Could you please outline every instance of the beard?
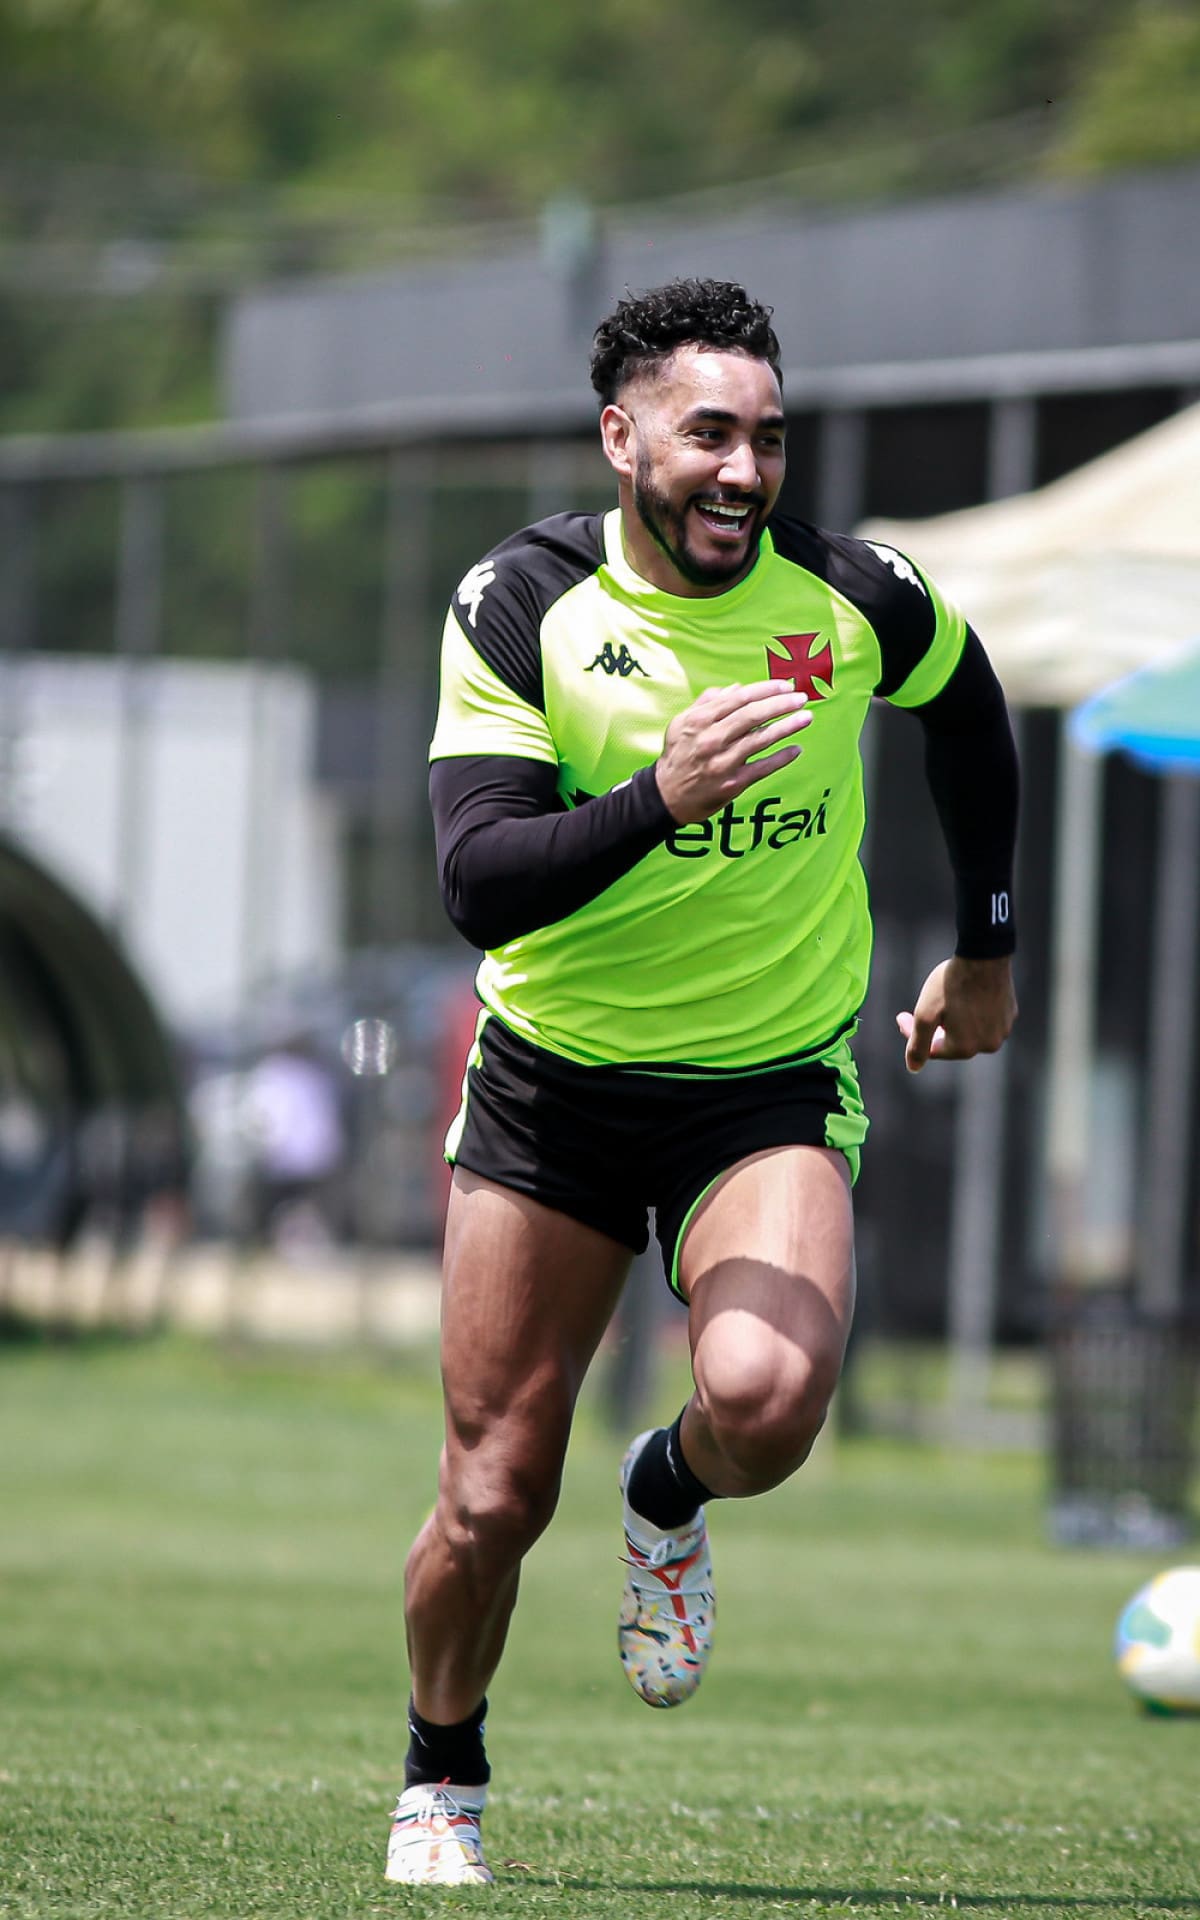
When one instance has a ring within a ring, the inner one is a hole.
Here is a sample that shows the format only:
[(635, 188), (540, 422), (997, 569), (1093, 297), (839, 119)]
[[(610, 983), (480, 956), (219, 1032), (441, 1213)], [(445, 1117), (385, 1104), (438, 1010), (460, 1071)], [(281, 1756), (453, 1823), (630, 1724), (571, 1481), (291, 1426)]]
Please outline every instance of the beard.
[[(757, 535), (761, 528), (765, 503), (759, 495), (749, 496), (753, 519), (748, 551), (712, 560), (701, 559), (690, 546), (687, 519), (690, 500), (679, 510), (655, 484), (650, 459), (644, 451), (639, 449), (633, 483), (634, 503), (643, 525), (655, 543), (684, 579), (694, 586), (718, 587), (731, 584), (747, 571), (757, 554)], [(745, 504), (747, 497), (743, 495), (738, 504)]]

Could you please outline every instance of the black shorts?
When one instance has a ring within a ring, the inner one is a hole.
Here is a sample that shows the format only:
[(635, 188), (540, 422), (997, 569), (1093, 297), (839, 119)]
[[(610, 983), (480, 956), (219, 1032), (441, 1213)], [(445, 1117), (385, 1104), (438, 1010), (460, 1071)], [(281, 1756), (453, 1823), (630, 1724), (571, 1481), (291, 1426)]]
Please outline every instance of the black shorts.
[(640, 1252), (648, 1243), (648, 1210), (653, 1207), (667, 1278), (677, 1293), (679, 1249), (692, 1216), (711, 1186), (738, 1161), (760, 1150), (785, 1145), (818, 1145), (843, 1151), (855, 1179), (867, 1123), (849, 1042), (855, 1022), (820, 1047), (747, 1070), (674, 1067), (662, 1071), (578, 1064), (529, 1043), (485, 1010), (466, 1068), (461, 1109), (446, 1138), (446, 1160), (542, 1202)]

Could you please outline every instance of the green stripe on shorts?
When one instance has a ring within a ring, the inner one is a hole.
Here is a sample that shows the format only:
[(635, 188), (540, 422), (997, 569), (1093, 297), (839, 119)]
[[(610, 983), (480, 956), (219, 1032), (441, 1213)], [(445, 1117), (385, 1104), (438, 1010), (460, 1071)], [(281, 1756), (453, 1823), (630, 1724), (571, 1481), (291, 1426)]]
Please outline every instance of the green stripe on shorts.
[(448, 1164), (453, 1166), (460, 1146), (466, 1122), (468, 1095), (468, 1075), (472, 1067), (478, 1068), (482, 1062), (481, 1040), (485, 1025), (491, 1016), (488, 1008), (482, 1008), (476, 1026), (474, 1040), (465, 1064), (461, 1090), (460, 1107), (445, 1137), (443, 1157)]
[(831, 1112), (826, 1118), (825, 1137), (827, 1146), (842, 1151), (848, 1161), (853, 1184), (858, 1180), (861, 1163), (861, 1149), (869, 1124), (862, 1099), (857, 1067), (847, 1038), (842, 1038), (832, 1046), (822, 1058), (822, 1063), (832, 1067), (837, 1074), (840, 1112)]

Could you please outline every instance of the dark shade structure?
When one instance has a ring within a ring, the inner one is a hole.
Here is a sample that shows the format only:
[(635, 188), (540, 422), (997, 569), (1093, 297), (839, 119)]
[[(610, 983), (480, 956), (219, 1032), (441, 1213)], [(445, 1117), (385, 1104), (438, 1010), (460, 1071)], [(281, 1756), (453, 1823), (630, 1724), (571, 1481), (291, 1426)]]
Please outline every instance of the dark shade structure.
[(64, 885), (10, 841), (0, 836), (0, 1236), (68, 1246), (86, 1221), (97, 1224), (118, 1243), (135, 1231), (146, 1203), (157, 1194), (180, 1192), (186, 1179), (189, 1140), (181, 1085), (168, 1037), (150, 996), (109, 932)]

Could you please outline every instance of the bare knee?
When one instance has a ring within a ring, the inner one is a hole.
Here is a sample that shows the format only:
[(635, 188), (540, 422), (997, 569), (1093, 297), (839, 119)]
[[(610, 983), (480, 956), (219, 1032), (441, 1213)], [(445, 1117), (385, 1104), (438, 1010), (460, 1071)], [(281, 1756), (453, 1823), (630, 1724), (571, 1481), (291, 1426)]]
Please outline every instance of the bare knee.
[(713, 1357), (697, 1375), (697, 1393), (714, 1444), (747, 1493), (763, 1491), (787, 1478), (807, 1457), (824, 1422), (840, 1372), (841, 1348), (809, 1352), (783, 1342), (767, 1341), (734, 1354)]
[(434, 1522), (457, 1569), (470, 1581), (486, 1585), (512, 1572), (548, 1526), (557, 1504), (561, 1478), (561, 1461), (536, 1463), (478, 1449), (454, 1462), (444, 1455)]

